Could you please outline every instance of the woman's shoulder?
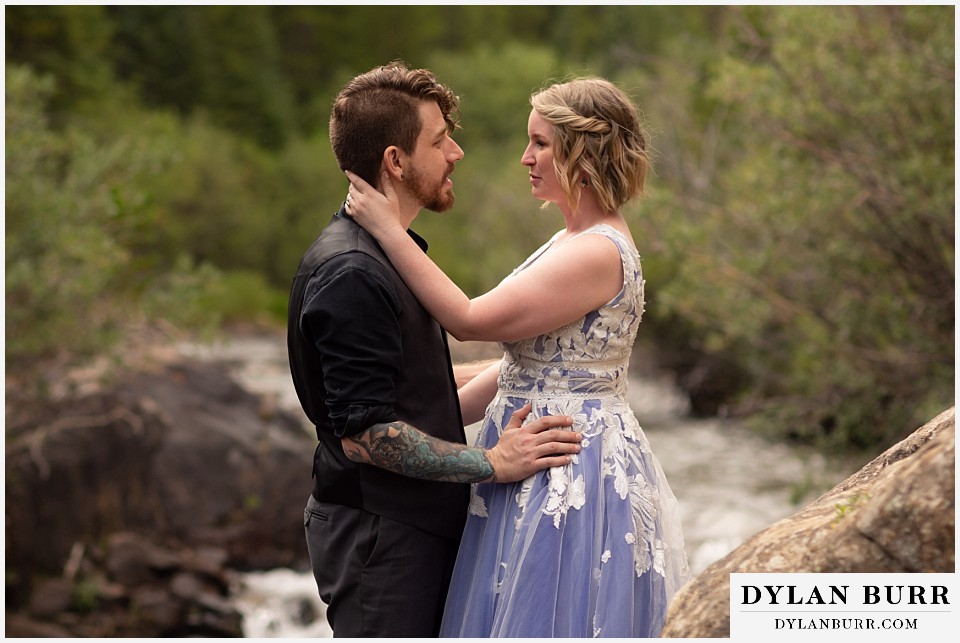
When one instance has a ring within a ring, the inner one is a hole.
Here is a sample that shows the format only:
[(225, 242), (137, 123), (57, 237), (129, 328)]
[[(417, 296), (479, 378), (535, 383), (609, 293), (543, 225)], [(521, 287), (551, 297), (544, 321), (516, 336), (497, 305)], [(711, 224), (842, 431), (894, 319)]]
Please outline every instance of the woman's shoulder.
[(608, 238), (615, 243), (621, 252), (630, 252), (638, 255), (638, 249), (628, 229), (626, 231), (610, 223), (604, 222), (593, 225), (580, 234), (585, 235), (590, 234), (603, 236)]

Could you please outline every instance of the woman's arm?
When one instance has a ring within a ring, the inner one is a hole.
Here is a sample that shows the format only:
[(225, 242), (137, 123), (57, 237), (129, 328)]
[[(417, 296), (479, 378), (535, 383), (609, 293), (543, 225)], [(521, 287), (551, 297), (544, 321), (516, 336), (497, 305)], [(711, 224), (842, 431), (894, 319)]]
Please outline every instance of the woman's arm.
[(487, 407), (497, 392), (497, 379), (500, 367), (499, 360), (490, 365), (458, 390), (463, 421), (466, 426), (483, 419)]
[(351, 183), (349, 213), (376, 238), (413, 292), (429, 312), (458, 340), (509, 341), (531, 337), (566, 325), (610, 301), (622, 288), (623, 278), (619, 251), (613, 241), (598, 235), (582, 235), (562, 244), (562, 249), (545, 253), (529, 266), (485, 294), (471, 300), (417, 246), (400, 223), (396, 209), (397, 203), (389, 176), (382, 177), (383, 195), (352, 173), (348, 173)]
[(487, 370), (490, 366), (496, 364), (499, 368), (500, 359), (489, 359), (485, 360), (456, 364), (453, 365), (454, 380), (458, 389), (462, 388), (478, 375)]

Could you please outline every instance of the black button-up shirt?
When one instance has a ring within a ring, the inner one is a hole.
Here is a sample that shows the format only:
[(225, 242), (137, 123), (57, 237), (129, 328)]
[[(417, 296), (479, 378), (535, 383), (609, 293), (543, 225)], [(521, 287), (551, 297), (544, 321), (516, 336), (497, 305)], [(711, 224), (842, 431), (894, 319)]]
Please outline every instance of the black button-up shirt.
[[(341, 437), (355, 435), (375, 424), (401, 420), (437, 438), (463, 443), (465, 439), (445, 333), (420, 305), (371, 236), (364, 231), (341, 209), (305, 254), (292, 287), (289, 310), (288, 351), (294, 383), (304, 411), (317, 428), (319, 443), (314, 461), (314, 495), (318, 500), (351, 505), (443, 535), (458, 537), (465, 515), (467, 485), (417, 480), (345, 458), (340, 441)], [(425, 252), (427, 243), (411, 231), (411, 235)]]

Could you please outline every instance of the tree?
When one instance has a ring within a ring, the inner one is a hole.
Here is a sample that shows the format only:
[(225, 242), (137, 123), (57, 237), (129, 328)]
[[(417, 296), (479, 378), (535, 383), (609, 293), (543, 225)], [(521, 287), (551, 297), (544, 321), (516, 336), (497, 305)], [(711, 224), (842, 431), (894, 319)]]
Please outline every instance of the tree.
[(112, 24), (102, 6), (45, 6), (23, 5), (5, 7), (6, 25), (6, 53), (8, 61), (27, 64), (40, 73), (52, 75), (57, 81), (46, 98), (48, 107), (59, 120), (66, 112), (80, 110), (107, 90), (112, 80), (109, 58), (111, 40), (113, 35)]
[(135, 84), (146, 104), (154, 106), (174, 106), (182, 114), (206, 112), (212, 122), (240, 133), (267, 147), (280, 148), (297, 127), (292, 92), (281, 67), (281, 50), (269, 7), (235, 6), (186, 6), (172, 7), (124, 5), (109, 8), (117, 31), (114, 38), (117, 47), (112, 60), (119, 77)]
[(951, 403), (954, 307), (953, 58), (952, 9), (940, 7), (753, 8), (739, 12), (740, 45), (719, 67), (709, 94), (730, 113), (727, 145), (738, 151), (714, 172), (703, 200), (685, 200), (687, 225), (670, 227), (677, 275), (663, 296), (671, 311), (696, 322), (705, 350), (730, 352), (753, 375), (750, 403), (793, 434), (865, 447), (887, 442)]
[(191, 315), (196, 294), (214, 274), (194, 271), (192, 262), (182, 255), (159, 267), (132, 250), (149, 225), (149, 195), (142, 190), (145, 179), (173, 160), (172, 149), (157, 143), (169, 137), (170, 121), (159, 117), (141, 117), (138, 131), (121, 133), (105, 143), (73, 127), (52, 128), (47, 113), (48, 102), (56, 93), (55, 81), (48, 75), (38, 75), (25, 66), (6, 67), (6, 351), (8, 375), (35, 372), (51, 359), (59, 360), (88, 357), (108, 348), (145, 307), (161, 298), (169, 305), (163, 314), (168, 320)]

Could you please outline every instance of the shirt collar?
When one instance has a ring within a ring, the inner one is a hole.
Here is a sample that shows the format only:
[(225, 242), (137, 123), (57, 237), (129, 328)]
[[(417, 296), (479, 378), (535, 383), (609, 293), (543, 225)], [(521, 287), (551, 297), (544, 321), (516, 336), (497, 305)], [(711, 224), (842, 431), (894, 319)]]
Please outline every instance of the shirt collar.
[[(428, 242), (422, 237), (411, 229), (407, 228), (407, 233), (421, 249), (422, 251), (426, 253), (428, 249)], [(345, 205), (341, 205), (340, 209), (336, 212), (335, 216), (341, 218), (348, 220), (355, 223), (353, 217), (348, 214), (345, 209)]]

